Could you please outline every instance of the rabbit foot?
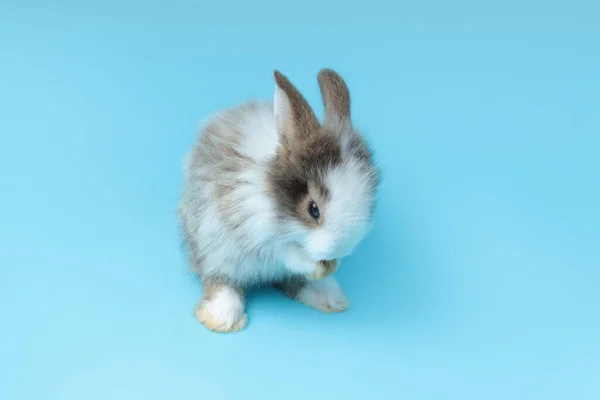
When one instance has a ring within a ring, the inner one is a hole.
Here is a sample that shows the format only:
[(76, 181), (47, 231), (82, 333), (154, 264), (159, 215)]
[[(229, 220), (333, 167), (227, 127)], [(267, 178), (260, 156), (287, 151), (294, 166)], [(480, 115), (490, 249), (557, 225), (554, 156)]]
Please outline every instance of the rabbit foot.
[(247, 314), (245, 314), (243, 296), (233, 288), (225, 286), (208, 291), (209, 294), (204, 296), (196, 308), (195, 312), (197, 320), (203, 324), (209, 330), (222, 333), (239, 331), (245, 327), (247, 323)]
[(306, 284), (295, 293), (294, 299), (299, 302), (326, 313), (341, 312), (345, 310), (349, 307), (349, 302), (345, 294), (336, 280), (332, 277), (326, 277), (319, 280), (307, 281)]

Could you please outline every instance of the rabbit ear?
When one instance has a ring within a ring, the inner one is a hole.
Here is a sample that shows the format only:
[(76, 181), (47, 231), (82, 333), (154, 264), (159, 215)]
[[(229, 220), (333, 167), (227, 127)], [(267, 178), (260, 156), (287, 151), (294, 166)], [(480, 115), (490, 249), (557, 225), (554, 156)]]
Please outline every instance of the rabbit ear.
[(350, 122), (350, 97), (348, 88), (341, 76), (331, 69), (321, 69), (318, 75), (318, 80), (325, 109), (324, 121), (324, 125), (330, 126), (334, 126), (340, 123), (345, 124)]
[(277, 131), (283, 146), (288, 149), (292, 146), (295, 141), (301, 140), (309, 136), (318, 132), (320, 125), (311, 107), (305, 99), (290, 81), (282, 74), (278, 71), (274, 71), (274, 78), (276, 82), (276, 87), (274, 99), (274, 111)]

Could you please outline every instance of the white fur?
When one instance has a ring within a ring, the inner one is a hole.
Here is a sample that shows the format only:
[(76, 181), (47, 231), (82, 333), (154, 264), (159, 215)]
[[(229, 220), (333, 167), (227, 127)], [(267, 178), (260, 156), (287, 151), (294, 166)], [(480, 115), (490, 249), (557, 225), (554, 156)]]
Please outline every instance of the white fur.
[(229, 329), (237, 322), (241, 319), (244, 313), (244, 303), (237, 292), (228, 287), (223, 287), (215, 294), (213, 298), (204, 305), (205, 310), (209, 313), (216, 324), (221, 326), (225, 329)]
[(317, 259), (311, 259), (310, 255), (303, 249), (298, 245), (294, 243), (290, 243), (285, 249), (282, 260), (287, 268), (292, 272), (298, 274), (310, 274), (314, 272)]
[(337, 282), (333, 277), (329, 276), (322, 279), (314, 281), (310, 281), (303, 289), (301, 289), (296, 298), (300, 302), (320, 310), (327, 312), (336, 312), (345, 310), (349, 304), (346, 296)]
[(254, 160), (261, 162), (265, 162), (274, 155), (279, 144), (279, 140), (276, 128), (275, 117), (272, 104), (262, 103), (258, 113), (254, 112), (248, 114), (243, 122), (246, 134), (239, 149), (242, 154)]
[(366, 234), (369, 228), (369, 207), (373, 199), (368, 194), (369, 176), (359, 172), (360, 166), (356, 160), (350, 159), (328, 173), (324, 180), (330, 192), (331, 198), (323, 209), (324, 221), (323, 226), (309, 235), (305, 245), (308, 251), (315, 259), (330, 259), (341, 258), (348, 255)]

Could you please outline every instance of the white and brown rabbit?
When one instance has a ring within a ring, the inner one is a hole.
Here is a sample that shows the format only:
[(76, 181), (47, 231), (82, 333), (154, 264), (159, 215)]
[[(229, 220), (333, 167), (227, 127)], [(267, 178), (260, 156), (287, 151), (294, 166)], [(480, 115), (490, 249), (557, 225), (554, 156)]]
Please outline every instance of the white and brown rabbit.
[(278, 71), (273, 72), (276, 85), (273, 103), (250, 102), (235, 108), (220, 112), (209, 120), (186, 161), (183, 193), (178, 212), (191, 267), (199, 276), (203, 284), (203, 295), (196, 309), (196, 316), (208, 329), (220, 332), (233, 332), (241, 329), (248, 323), (245, 308), (245, 289), (251, 286), (265, 284), (273, 285), (295, 300), (325, 312), (345, 311), (349, 303), (343, 291), (331, 275), (336, 269), (340, 258), (349, 254), (369, 230), (380, 175), (367, 144), (351, 124), (349, 91), (343, 79), (331, 69), (323, 69), (317, 75), (325, 108), (324, 121), (320, 124), (308, 103), (290, 81)]

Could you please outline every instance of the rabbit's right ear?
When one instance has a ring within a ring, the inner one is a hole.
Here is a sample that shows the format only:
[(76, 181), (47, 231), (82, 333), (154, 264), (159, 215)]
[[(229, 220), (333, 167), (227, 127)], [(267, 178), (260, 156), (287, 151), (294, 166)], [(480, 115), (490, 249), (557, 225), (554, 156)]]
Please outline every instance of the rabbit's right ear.
[(333, 70), (328, 68), (323, 68), (318, 75), (318, 80), (325, 108), (324, 123), (325, 126), (334, 127), (340, 124), (349, 124), (351, 119), (350, 96), (348, 88), (344, 80), (338, 73)]
[(276, 121), (276, 128), (282, 145), (289, 150), (293, 147), (294, 142), (300, 141), (318, 132), (320, 125), (312, 109), (306, 100), (289, 80), (282, 74), (278, 71), (274, 71), (274, 78), (276, 82), (276, 86), (274, 100), (274, 113)]

